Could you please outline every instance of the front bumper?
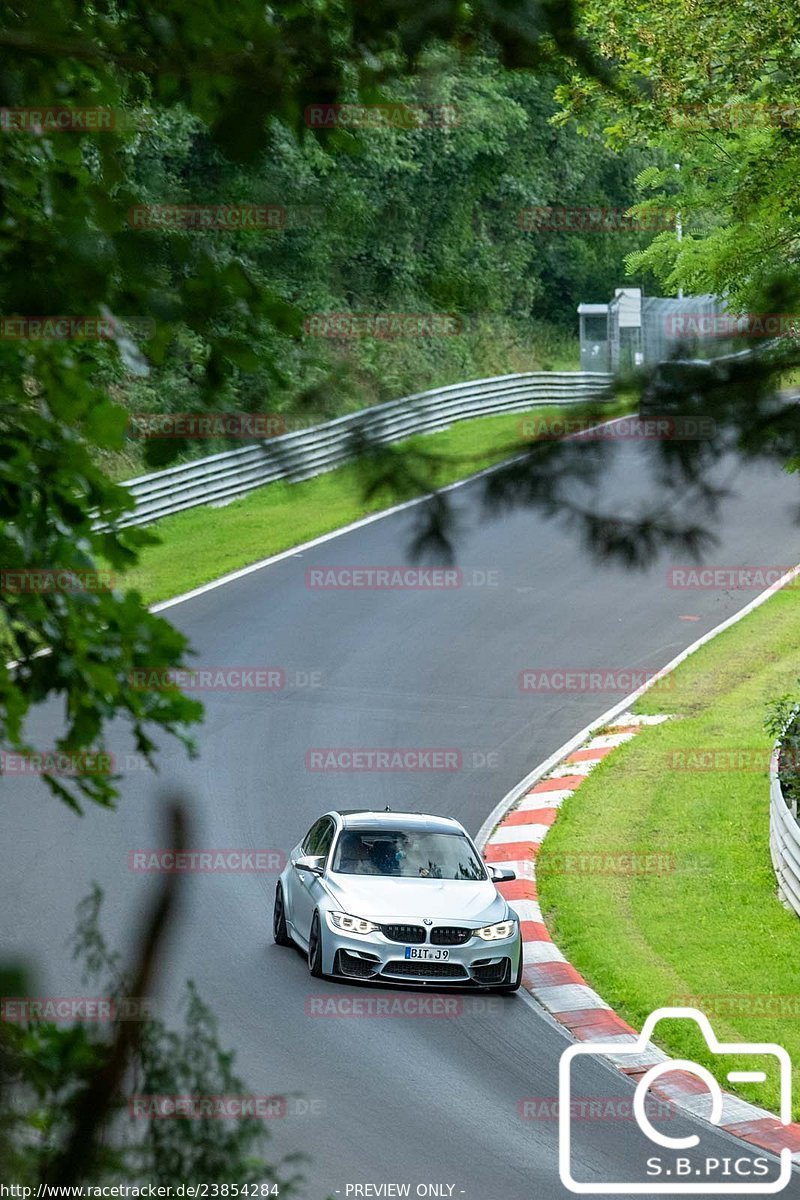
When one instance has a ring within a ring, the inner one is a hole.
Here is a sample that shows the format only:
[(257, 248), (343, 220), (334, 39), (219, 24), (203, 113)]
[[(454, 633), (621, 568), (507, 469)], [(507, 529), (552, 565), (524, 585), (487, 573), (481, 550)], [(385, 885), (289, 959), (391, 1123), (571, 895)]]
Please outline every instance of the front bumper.
[(326, 919), (323, 940), (323, 969), (326, 974), (340, 978), (405, 986), (476, 988), (499, 986), (512, 983), (516, 977), (522, 952), (519, 928), (507, 939), (488, 942), (474, 936), (462, 945), (425, 946), (430, 950), (447, 952), (446, 958), (423, 960), (405, 958), (405, 943), (389, 939), (380, 931), (363, 936), (346, 934), (336, 929)]

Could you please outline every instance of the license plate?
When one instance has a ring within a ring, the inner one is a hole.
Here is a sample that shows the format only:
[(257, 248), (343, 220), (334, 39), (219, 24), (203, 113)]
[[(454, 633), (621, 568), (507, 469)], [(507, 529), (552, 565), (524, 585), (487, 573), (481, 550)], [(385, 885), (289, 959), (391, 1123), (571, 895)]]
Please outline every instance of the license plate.
[(449, 955), (449, 950), (445, 949), (428, 947), (411, 947), (407, 946), (404, 951), (405, 959), (433, 961), (443, 961), (448, 959)]

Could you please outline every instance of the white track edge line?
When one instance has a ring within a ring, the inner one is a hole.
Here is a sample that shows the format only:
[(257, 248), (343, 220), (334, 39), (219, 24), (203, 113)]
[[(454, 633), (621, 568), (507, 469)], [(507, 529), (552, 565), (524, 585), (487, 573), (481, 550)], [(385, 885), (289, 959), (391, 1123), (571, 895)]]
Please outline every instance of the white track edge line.
[[(298, 556), (305, 551), (380, 520), (430, 500), (435, 495), (455, 490), (522, 460), (526, 455), (520, 454), (492, 465), (443, 487), (435, 493), (428, 493), (371, 514), (303, 543), (291, 547), (221, 576), (175, 597), (168, 598), (148, 606), (148, 611), (156, 614), (242, 578), (289, 557)], [(609, 426), (629, 418), (631, 414), (622, 415), (599, 423), (583, 433)], [(48, 656), (51, 652), (49, 647), (43, 647), (31, 657)], [(15, 670), (20, 664), (19, 660), (11, 660), (5, 664), (9, 670)], [(235, 499), (243, 499), (260, 489), (255, 487), (253, 491)], [(575, 434), (559, 440), (571, 440), (579, 435)]]
[[(150, 612), (157, 613), (206, 593), (290, 557), (298, 555), (319, 545), (430, 500), (435, 495), (453, 491), (522, 460), (526, 454), (519, 454), (483, 469), (432, 492), (408, 500), (368, 515), (346, 525), (236, 570), (172, 598), (150, 605)], [(600, 429), (630, 418), (630, 414), (624, 414), (597, 424), (582, 432), (582, 436), (594, 429)], [(560, 440), (571, 440), (579, 435), (574, 434)]]
[[(596, 728), (601, 727), (625, 710), (652, 687), (657, 680), (673, 670), (703, 645), (738, 622), (765, 602), (800, 574), (799, 563), (741, 609), (688, 646), (656, 673), (653, 678), (602, 714), (557, 750), (507, 793), (487, 818), (475, 839), (480, 851), (484, 849), (494, 827), (526, 790), (556, 765), (560, 760), (587, 741)], [(705, 1118), (682, 1105), (679, 1098), (671, 1102), (690, 1117), (711, 1128), (738, 1146), (755, 1144), (763, 1153), (779, 1161), (778, 1153), (750, 1142), (733, 1131), (737, 1123), (711, 1126)], [(569, 1038), (572, 1032), (548, 1010), (536, 994), (522, 988), (518, 994), (540, 1017), (544, 1016), (550, 1025)], [(606, 1059), (600, 1059), (604, 1066), (618, 1075), (619, 1067)], [(800, 1164), (794, 1162), (793, 1175), (800, 1171)], [(616, 1011), (603, 1001), (605, 1008), (616, 1015)], [(738, 1101), (742, 1097), (732, 1096)]]
[(479, 849), (483, 850), (492, 831), (506, 813), (523, 794), (570, 753), (581, 746), (595, 730), (608, 724), (637, 700), (661, 679), (672, 671), (698, 649), (752, 612), (800, 574), (799, 563), (771, 585), (741, 609), (693, 642), (665, 665), (648, 681), (596, 718), (562, 745), (507, 792), (486, 818), (475, 839)]

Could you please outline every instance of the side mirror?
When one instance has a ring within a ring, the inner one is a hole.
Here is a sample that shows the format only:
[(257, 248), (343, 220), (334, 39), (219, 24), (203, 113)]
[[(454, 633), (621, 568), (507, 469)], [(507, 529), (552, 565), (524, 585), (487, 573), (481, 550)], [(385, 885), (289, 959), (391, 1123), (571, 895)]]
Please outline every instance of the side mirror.
[(513, 870), (496, 866), (492, 864), (486, 864), (493, 882), (498, 883), (510, 882), (516, 879), (516, 874)]
[(292, 865), (298, 871), (306, 872), (318, 876), (322, 876), (324, 868), (325, 860), (324, 856), (301, 856), (293, 861)]

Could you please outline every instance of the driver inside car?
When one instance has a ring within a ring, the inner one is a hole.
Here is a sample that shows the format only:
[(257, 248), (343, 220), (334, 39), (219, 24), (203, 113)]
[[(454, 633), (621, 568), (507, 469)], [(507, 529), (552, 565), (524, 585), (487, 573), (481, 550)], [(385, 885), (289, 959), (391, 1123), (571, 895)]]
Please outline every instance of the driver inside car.
[(397, 843), (386, 840), (380, 840), (374, 842), (371, 848), (370, 855), (372, 864), (376, 873), (382, 875), (394, 875), (399, 874), (399, 863), (401, 855)]

